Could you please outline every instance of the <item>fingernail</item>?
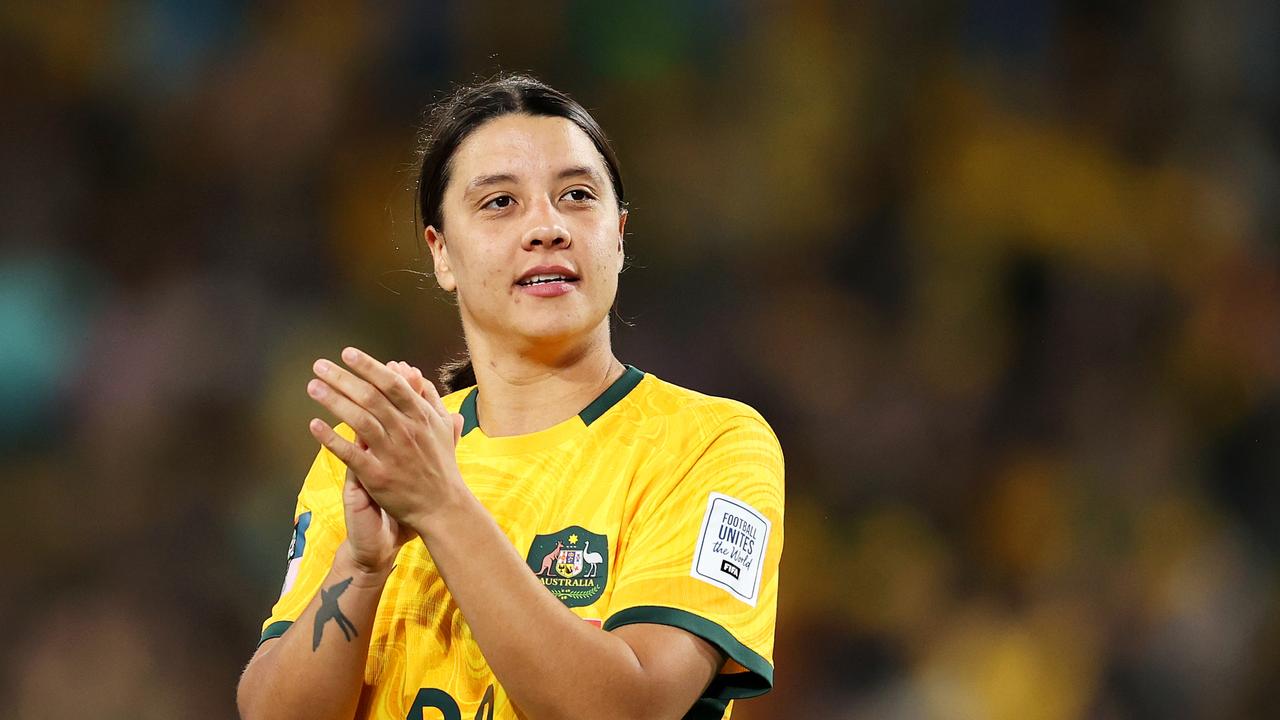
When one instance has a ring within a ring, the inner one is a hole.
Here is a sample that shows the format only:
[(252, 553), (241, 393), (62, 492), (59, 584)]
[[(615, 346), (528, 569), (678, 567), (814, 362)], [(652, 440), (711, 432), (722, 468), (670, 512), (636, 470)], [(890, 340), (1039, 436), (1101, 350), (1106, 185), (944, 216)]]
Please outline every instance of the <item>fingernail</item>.
[(321, 359), (315, 362), (313, 366), (314, 371), (318, 374), (325, 374), (331, 371), (332, 367), (328, 361)]
[(349, 363), (355, 362), (358, 358), (359, 354), (357, 350), (351, 347), (347, 347), (342, 351), (342, 356), (345, 361)]
[(323, 383), (317, 380), (313, 380), (308, 383), (307, 388), (309, 394), (313, 397), (319, 398), (325, 396), (326, 390)]

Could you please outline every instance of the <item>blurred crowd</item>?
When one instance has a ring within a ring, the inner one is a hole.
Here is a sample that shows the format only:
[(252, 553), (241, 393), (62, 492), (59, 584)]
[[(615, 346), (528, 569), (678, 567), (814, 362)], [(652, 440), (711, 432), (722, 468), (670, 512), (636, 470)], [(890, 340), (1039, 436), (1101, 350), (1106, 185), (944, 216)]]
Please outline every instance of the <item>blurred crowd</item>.
[(316, 448), (307, 430), (309, 363), (350, 343), (431, 369), (464, 349), (454, 307), (428, 276), (412, 203), (415, 131), (424, 107), (455, 84), (503, 70), (530, 71), (590, 106), (617, 145), (632, 213), (614, 340), (621, 359), (678, 384), (750, 402), (775, 426), (787, 457), (788, 498), (774, 693), (736, 707), (735, 718), (1268, 718), (1280, 704), (1280, 29), (1275, 2), (734, 2), (710, 0), (607, 3), (122, 1), (51, 3), (21, 1), (0, 6), (0, 493), (5, 580), (0, 583), (0, 717), (233, 718), (235, 684), (281, 582), (295, 495)]

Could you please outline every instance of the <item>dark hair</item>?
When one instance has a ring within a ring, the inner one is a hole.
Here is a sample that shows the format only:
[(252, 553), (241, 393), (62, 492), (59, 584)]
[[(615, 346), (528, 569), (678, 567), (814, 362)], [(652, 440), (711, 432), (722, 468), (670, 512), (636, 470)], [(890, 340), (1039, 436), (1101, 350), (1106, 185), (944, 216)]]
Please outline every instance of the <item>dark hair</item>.
[[(603, 130), (586, 109), (567, 95), (527, 75), (504, 73), (478, 83), (460, 87), (430, 110), (419, 136), (418, 150), (420, 158), (417, 188), (417, 208), (422, 228), (430, 226), (443, 231), (443, 195), (450, 179), (453, 155), (465, 139), (482, 124), (497, 117), (514, 114), (565, 118), (578, 126), (592, 142), (606, 164), (619, 210), (625, 210), (624, 189), (617, 158)], [(443, 392), (448, 393), (475, 384), (476, 378), (469, 357), (465, 355), (440, 367), (439, 378)]]

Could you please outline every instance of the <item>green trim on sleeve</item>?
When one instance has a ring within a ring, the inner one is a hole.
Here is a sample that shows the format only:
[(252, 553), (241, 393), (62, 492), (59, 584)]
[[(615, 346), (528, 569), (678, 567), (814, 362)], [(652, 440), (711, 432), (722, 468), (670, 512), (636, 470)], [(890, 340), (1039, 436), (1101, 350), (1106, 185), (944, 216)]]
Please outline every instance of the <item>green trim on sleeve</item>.
[(722, 720), (728, 705), (728, 701), (705, 697), (700, 697), (682, 720)]
[[(703, 694), (703, 699), (727, 701), (758, 696), (767, 693), (773, 686), (774, 669), (763, 657), (742, 643), (719, 624), (688, 611), (662, 606), (635, 606), (612, 614), (602, 625), (606, 631), (629, 624), (646, 623), (661, 624), (680, 628), (709, 641), (750, 672), (718, 674)], [(693, 710), (707, 711), (701, 702)], [(715, 717), (704, 715), (689, 715), (685, 718)]]
[(293, 623), (293, 621), (283, 620), (272, 623), (266, 627), (262, 634), (258, 644), (259, 646), (267, 640), (280, 637)]
[(579, 416), (584, 424), (589, 426), (633, 390), (643, 379), (645, 373), (632, 366), (626, 364), (624, 373), (616, 380), (599, 396), (580, 412)]

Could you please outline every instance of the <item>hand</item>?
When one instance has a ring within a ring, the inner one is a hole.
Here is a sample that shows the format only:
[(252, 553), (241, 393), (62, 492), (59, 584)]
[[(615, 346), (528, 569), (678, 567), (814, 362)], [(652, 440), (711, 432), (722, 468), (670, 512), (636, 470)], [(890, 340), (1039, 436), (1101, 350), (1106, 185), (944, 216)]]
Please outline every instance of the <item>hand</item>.
[[(348, 551), (358, 569), (376, 575), (389, 569), (402, 545), (416, 536), (411, 528), (402, 525), (382, 509), (363, 486), (351, 467), (347, 466), (343, 495), (346, 526), (348, 534)], [(391, 360), (386, 366), (405, 378), (413, 389), (429, 401), (428, 383), (419, 369), (406, 363)], [(455, 415), (456, 432), (459, 437), (462, 424), (460, 415)], [(368, 447), (357, 436), (355, 444), (364, 450)]]
[(401, 546), (416, 536), (410, 527), (402, 525), (376, 502), (361, 483), (352, 468), (348, 464), (343, 491), (343, 499), (348, 549), (357, 568), (371, 575), (377, 575), (389, 571)]
[[(317, 377), (308, 384), (308, 393), (357, 432), (355, 444), (339, 436), (327, 423), (314, 418), (309, 426), (313, 436), (347, 465), (349, 472), (344, 498), (348, 503), (348, 522), (354, 525), (359, 538), (355, 542), (391, 536), (403, 544), (406, 528), (422, 528), (435, 513), (446, 511), (469, 492), (462, 480), (454, 454), (461, 428), (461, 417), (448, 412), (435, 389), (417, 369), (401, 363), (386, 365), (352, 347), (342, 353), (350, 371), (324, 359), (314, 364)], [(384, 542), (372, 542), (368, 549), (388, 549)]]

